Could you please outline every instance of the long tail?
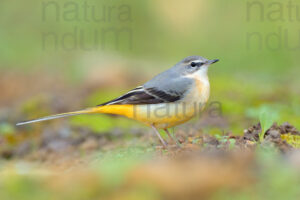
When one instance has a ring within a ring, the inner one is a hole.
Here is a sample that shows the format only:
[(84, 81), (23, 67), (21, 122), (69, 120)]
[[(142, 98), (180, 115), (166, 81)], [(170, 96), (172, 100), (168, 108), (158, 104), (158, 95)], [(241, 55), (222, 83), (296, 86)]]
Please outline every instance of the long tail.
[(83, 110), (71, 112), (63, 113), (55, 115), (48, 116), (32, 120), (21, 122), (20, 122), (16, 124), (18, 126), (33, 123), (38, 122), (55, 119), (59, 118), (72, 116), (84, 114), (89, 114), (102, 113), (113, 114), (122, 115), (128, 117), (132, 117), (133, 113), (132, 105), (106, 105), (104, 106), (100, 106), (89, 108)]
[(99, 108), (95, 107), (96, 108), (88, 108), (83, 110), (71, 112), (64, 113), (48, 116), (32, 120), (21, 122), (17, 123), (16, 125), (18, 126), (32, 123), (44, 121), (49, 120), (60, 118), (72, 116), (84, 114), (88, 114), (97, 113), (99, 112)]

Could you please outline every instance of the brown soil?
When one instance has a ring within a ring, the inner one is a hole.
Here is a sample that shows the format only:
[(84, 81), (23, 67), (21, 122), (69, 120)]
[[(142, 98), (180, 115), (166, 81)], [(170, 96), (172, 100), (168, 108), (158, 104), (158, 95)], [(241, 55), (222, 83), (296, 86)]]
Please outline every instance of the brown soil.
[[(129, 136), (120, 130), (116, 130), (109, 133), (104, 133), (100, 134), (94, 133), (84, 128), (71, 127), (66, 124), (53, 124), (52, 128), (42, 130), (41, 135), (37, 136), (37, 130), (26, 130), (20, 129), (16, 136), (1, 136), (0, 140), (1, 144), (0, 154), (2, 158), (9, 159), (25, 159), (34, 161), (53, 162), (57, 157), (70, 158), (76, 158), (82, 156), (80, 155), (102, 150), (107, 150), (112, 149), (118, 146), (127, 146), (128, 139), (124, 139)], [(287, 122), (279, 126), (275, 123), (266, 131), (264, 141), (260, 144), (258, 134), (262, 131), (259, 123), (245, 130), (243, 136), (238, 136), (230, 134), (226, 134), (222, 136), (213, 136), (208, 134), (204, 134), (200, 131), (187, 134), (183, 131), (179, 131), (176, 135), (181, 147), (176, 146), (172, 141), (169, 141), (168, 153), (170, 156), (190, 152), (203, 152), (211, 154), (221, 154), (230, 151), (252, 151), (258, 145), (275, 145), (281, 152), (285, 153), (290, 151), (295, 148), (282, 139), (281, 135), (287, 134), (300, 135), (300, 132), (294, 127)], [(150, 147), (149, 140), (150, 134), (144, 134), (145, 130), (135, 129), (131, 131), (135, 134), (131, 137), (137, 138), (140, 143), (147, 143)], [(159, 153), (163, 149), (159, 144), (157, 140), (151, 145), (156, 145)], [(30, 138), (29, 132), (33, 133)], [(27, 137), (23, 138), (25, 134)]]

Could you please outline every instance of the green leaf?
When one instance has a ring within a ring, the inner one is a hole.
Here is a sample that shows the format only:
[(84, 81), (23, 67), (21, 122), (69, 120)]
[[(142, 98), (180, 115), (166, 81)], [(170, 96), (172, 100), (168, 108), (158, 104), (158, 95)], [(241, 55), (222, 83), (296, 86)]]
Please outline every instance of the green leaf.
[(272, 125), (279, 117), (279, 116), (278, 112), (274, 109), (271, 109), (273, 108), (266, 106), (264, 106), (260, 108), (259, 120), (261, 125), (262, 130), (260, 135), (259, 136), (260, 141), (262, 141), (264, 138), (265, 131), (269, 129)]

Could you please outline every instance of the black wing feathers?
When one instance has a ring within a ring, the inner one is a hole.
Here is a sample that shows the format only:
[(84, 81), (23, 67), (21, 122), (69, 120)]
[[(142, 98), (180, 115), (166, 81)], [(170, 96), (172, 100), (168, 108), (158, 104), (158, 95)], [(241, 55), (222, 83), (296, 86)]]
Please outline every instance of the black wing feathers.
[(179, 100), (182, 96), (182, 95), (174, 93), (170, 94), (163, 91), (161, 91), (155, 88), (147, 88), (147, 89), (140, 87), (139, 87), (130, 91), (124, 95), (105, 103), (99, 105), (97, 106), (110, 105), (119, 105), (130, 104), (134, 105), (143, 104), (154, 104), (172, 102)]
[(167, 93), (160, 90), (158, 90), (155, 88), (150, 88), (145, 90), (147, 91), (145, 92), (148, 92), (153, 95), (165, 101), (166, 102), (173, 102), (179, 100), (181, 96), (179, 95), (172, 94), (172, 95)]

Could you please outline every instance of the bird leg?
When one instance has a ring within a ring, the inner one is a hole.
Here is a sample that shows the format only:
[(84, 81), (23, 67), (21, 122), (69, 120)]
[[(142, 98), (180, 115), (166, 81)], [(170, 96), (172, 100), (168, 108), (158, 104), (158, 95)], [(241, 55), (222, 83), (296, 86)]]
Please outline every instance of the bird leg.
[(175, 136), (172, 136), (169, 131), (168, 129), (164, 129), (164, 130), (167, 134), (171, 140), (173, 140), (175, 144), (179, 147), (180, 147), (180, 145), (178, 141)]
[(167, 145), (167, 144), (162, 137), (156, 128), (152, 125), (151, 126), (156, 134), (159, 138), (162, 144), (166, 149)]

